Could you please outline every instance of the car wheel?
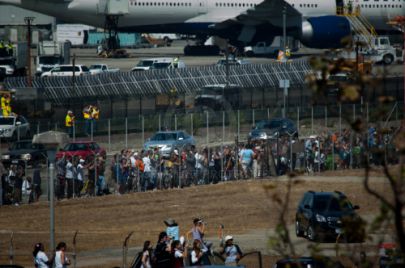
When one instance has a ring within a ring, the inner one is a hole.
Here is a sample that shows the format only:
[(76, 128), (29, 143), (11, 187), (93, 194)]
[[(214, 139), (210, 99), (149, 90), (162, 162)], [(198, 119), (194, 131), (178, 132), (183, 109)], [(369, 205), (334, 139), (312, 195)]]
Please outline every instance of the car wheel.
[(316, 234), (314, 229), (312, 225), (309, 225), (308, 229), (307, 230), (307, 238), (312, 241), (316, 241)]
[(296, 232), (296, 236), (299, 237), (303, 237), (304, 235), (303, 231), (298, 220), (296, 220), (295, 228)]
[(383, 62), (385, 65), (389, 65), (393, 63), (394, 59), (394, 57), (390, 54), (388, 54), (383, 57)]

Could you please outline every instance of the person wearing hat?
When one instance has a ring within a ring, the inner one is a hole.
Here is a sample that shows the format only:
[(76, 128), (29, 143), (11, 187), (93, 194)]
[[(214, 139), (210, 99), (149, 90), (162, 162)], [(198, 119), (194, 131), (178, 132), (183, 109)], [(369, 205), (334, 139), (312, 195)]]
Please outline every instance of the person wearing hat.
[(225, 265), (228, 266), (238, 266), (239, 261), (243, 255), (241, 251), (239, 246), (233, 243), (233, 236), (229, 235), (227, 235), (224, 240), (225, 244), (224, 243), (223, 249), (220, 253), (222, 254), (220, 255), (225, 255)]
[(75, 117), (72, 111), (70, 110), (69, 109), (65, 118), (65, 126), (67, 130), (69, 136), (72, 137), (73, 135), (73, 130)]
[(179, 227), (176, 221), (170, 218), (165, 220), (164, 221), (165, 225), (167, 226), (166, 231), (169, 237), (173, 240), (179, 240)]

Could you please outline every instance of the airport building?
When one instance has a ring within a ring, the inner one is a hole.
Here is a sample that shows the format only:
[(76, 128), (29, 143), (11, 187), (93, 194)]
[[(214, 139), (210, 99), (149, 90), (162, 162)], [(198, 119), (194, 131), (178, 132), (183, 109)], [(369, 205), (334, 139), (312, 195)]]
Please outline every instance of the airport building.
[(26, 40), (27, 26), (25, 19), (27, 17), (33, 17), (34, 19), (32, 22), (32, 42), (35, 44), (42, 40), (52, 38), (52, 30), (56, 24), (56, 19), (52, 17), (35, 12), (22, 9), (17, 7), (6, 5), (2, 5), (0, 11), (0, 40), (9, 40), (13, 42), (24, 41)]

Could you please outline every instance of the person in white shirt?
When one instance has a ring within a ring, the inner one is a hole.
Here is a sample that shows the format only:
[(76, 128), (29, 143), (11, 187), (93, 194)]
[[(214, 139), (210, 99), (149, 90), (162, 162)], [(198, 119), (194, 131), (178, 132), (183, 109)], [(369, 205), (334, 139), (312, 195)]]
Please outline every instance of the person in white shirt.
[(84, 159), (80, 159), (76, 169), (77, 174), (75, 186), (75, 192), (77, 196), (80, 196), (80, 193), (83, 187), (84, 181), (84, 165), (85, 161)]
[(33, 254), (34, 260), (34, 264), (36, 268), (49, 268), (52, 263), (52, 261), (48, 259), (48, 258), (44, 251), (44, 247), (42, 243), (37, 243), (36, 245), (35, 243)]
[(65, 176), (67, 183), (67, 198), (72, 198), (74, 189), (73, 190), (74, 172), (74, 167), (71, 161), (71, 158), (68, 157), (67, 159), (66, 166), (66, 171)]
[(22, 193), (23, 195), (28, 197), (28, 203), (34, 202), (33, 201), (32, 188), (31, 177), (25, 177), (23, 181), (22, 188)]
[(142, 159), (142, 161), (144, 165), (144, 171), (143, 175), (144, 179), (144, 185), (146, 191), (149, 188), (151, 183), (154, 188), (156, 184), (153, 180), (152, 182), (151, 169), (151, 161), (149, 156), (149, 152), (147, 151)]
[(54, 267), (57, 268), (66, 268), (69, 264), (70, 266), (70, 261), (65, 254), (67, 247), (65, 242), (61, 242), (57, 245), (55, 254)]
[(151, 258), (152, 245), (150, 241), (145, 241), (144, 244), (141, 262), (142, 262), (141, 267), (142, 268), (152, 268), (150, 260)]

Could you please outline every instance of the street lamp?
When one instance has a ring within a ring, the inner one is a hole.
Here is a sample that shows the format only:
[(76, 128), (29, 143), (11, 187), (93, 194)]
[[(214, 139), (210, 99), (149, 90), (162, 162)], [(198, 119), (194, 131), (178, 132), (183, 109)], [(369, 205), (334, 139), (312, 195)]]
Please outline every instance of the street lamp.
[(35, 17), (24, 17), (24, 20), (27, 25), (27, 60), (28, 78), (28, 87), (32, 87), (32, 81), (31, 62), (31, 25)]
[(65, 136), (68, 134), (54, 131), (50, 131), (41, 133), (34, 136), (32, 143), (35, 144), (42, 144), (45, 148), (47, 152), (47, 155), (49, 167), (49, 193), (50, 199), (49, 197), (50, 219), (50, 249), (53, 250), (55, 249), (55, 231), (54, 200), (54, 196), (55, 168), (56, 152), (59, 145), (64, 143), (68, 138)]

